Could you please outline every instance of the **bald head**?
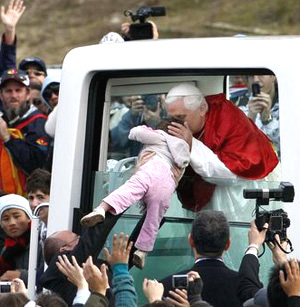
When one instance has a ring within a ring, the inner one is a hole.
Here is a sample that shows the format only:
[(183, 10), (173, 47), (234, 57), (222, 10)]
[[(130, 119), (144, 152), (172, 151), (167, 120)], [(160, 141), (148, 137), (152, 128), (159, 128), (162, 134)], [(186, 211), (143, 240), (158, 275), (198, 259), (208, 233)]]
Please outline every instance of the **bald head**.
[(44, 252), (44, 256), (45, 262), (49, 265), (53, 257), (60, 253), (64, 253), (62, 252), (67, 251), (73, 250), (78, 243), (79, 239), (79, 236), (71, 231), (67, 230), (63, 231), (59, 231), (54, 233), (45, 240), (43, 252)]

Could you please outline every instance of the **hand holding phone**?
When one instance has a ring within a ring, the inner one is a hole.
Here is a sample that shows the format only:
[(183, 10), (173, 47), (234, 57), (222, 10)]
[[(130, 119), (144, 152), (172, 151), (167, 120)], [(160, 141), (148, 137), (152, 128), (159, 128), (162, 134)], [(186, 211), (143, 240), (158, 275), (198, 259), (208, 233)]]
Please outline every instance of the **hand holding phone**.
[(254, 82), (253, 84), (252, 82), (252, 93), (254, 97), (261, 93), (261, 91), (260, 84), (258, 82)]
[(1, 281), (0, 284), (0, 293), (6, 293), (11, 292), (11, 282), (9, 281)]

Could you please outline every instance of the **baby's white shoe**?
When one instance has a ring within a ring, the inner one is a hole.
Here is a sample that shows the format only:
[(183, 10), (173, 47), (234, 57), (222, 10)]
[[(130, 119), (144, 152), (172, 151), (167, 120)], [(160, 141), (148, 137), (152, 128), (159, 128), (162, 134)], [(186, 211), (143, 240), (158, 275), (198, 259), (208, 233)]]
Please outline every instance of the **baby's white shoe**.
[(85, 216), (80, 220), (81, 225), (85, 227), (91, 227), (97, 224), (98, 223), (103, 222), (105, 219), (105, 211), (104, 209), (100, 207), (101, 208), (96, 208), (91, 212)]

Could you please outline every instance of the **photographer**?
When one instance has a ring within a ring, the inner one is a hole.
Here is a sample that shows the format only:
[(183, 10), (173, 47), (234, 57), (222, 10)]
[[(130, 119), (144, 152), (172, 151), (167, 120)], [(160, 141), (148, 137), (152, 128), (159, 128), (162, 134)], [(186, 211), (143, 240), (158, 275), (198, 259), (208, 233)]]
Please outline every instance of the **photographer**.
[[(193, 250), (195, 258), (195, 263), (190, 269), (175, 273), (179, 275), (187, 274), (191, 271), (198, 272), (204, 284), (202, 294), (202, 298), (214, 307), (240, 307), (241, 305), (237, 293), (239, 277), (239, 273), (230, 269), (224, 264), (223, 259), (225, 252), (229, 249), (231, 241), (229, 224), (223, 212), (211, 210), (203, 210), (198, 213), (193, 222), (191, 232), (188, 238), (190, 246)], [(175, 293), (174, 288), (174, 275), (166, 277), (162, 281), (165, 289), (164, 296), (169, 296)]]
[(278, 96), (277, 81), (275, 75), (257, 75), (253, 76), (249, 76), (250, 84), (258, 83), (260, 89), (259, 93), (250, 97), (249, 101), (247, 106), (242, 106), (241, 109), (245, 112), (247, 116), (253, 120), (260, 130), (264, 132), (272, 141), (276, 149), (278, 155), (280, 158), (280, 142), (279, 119), (279, 105)]
[(136, 141), (132, 141), (128, 139), (129, 131), (134, 127), (140, 125), (146, 125), (154, 128), (161, 118), (165, 112), (162, 106), (161, 96), (157, 95), (143, 95), (139, 96), (135, 96), (125, 97), (123, 99), (126, 105), (130, 108), (129, 111), (124, 114), (118, 125), (111, 130), (110, 133), (112, 148), (115, 150), (129, 150), (129, 156), (137, 156), (142, 148), (142, 144)]
[[(130, 23), (126, 22), (121, 25), (121, 32), (123, 37), (125, 41), (133, 40), (134, 39), (130, 37)], [(159, 38), (159, 34), (157, 26), (153, 21), (148, 20), (148, 24), (149, 22), (152, 26), (152, 31), (153, 35), (152, 39), (157, 39)]]
[[(259, 231), (254, 221), (252, 220), (250, 229), (248, 235), (248, 240), (249, 244), (247, 248), (239, 269), (240, 280), (238, 288), (238, 295), (241, 301), (244, 302), (244, 306), (252, 306), (252, 304), (256, 304), (260, 306), (268, 306), (267, 299), (266, 290), (263, 286), (259, 279), (259, 264), (258, 257), (259, 249), (265, 241), (267, 232), (269, 225), (267, 224), (264, 225), (262, 231)], [(279, 244), (284, 251), (282, 251), (278, 245), (271, 242), (267, 243), (273, 255), (273, 261), (276, 266), (280, 265), (287, 261), (287, 257), (286, 253), (284, 253), (287, 249), (287, 241), (284, 241)], [(275, 234), (275, 239), (280, 242), (279, 234)]]
[(152, 39), (158, 39), (159, 36), (157, 27), (155, 23), (146, 19), (152, 17), (166, 16), (166, 11), (165, 7), (155, 7), (141, 6), (134, 14), (131, 10), (127, 10), (123, 13), (126, 17), (130, 17), (133, 23), (123, 23), (121, 26), (121, 32), (123, 33), (123, 37), (125, 41), (131, 40)]

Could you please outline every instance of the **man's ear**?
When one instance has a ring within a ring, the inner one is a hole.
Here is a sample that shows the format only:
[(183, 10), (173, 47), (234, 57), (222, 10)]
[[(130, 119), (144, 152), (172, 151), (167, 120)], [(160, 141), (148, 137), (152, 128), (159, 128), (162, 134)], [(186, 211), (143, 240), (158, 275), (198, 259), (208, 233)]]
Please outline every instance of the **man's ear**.
[(59, 253), (63, 253), (67, 250), (66, 247), (67, 246), (63, 246), (59, 248)]
[(195, 248), (195, 245), (191, 234), (189, 234), (188, 237), (189, 245), (192, 247), (190, 248)]
[(224, 249), (225, 251), (228, 250), (231, 244), (231, 238), (229, 237), (225, 245)]
[(31, 90), (29, 87), (26, 87), (26, 100), (29, 101), (30, 100)]
[(204, 97), (203, 100), (200, 105), (200, 114), (201, 116), (205, 116), (206, 112), (207, 114), (208, 109), (208, 105)]

